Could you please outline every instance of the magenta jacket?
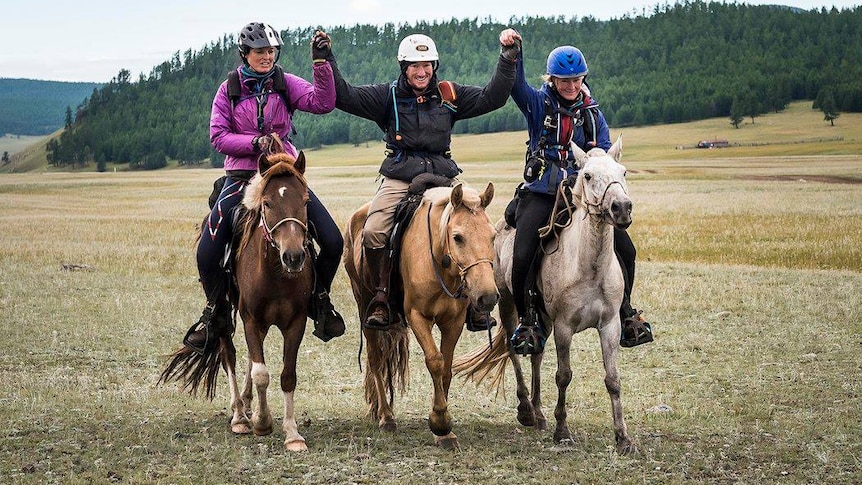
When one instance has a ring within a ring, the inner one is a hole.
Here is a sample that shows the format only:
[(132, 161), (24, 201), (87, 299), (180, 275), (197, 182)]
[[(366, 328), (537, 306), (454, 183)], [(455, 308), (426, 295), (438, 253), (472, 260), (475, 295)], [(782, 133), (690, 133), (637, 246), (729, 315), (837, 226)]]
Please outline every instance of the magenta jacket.
[[(295, 156), (297, 152), (296, 148), (287, 141), (292, 127), (292, 113), (288, 111), (280, 95), (271, 89), (263, 88), (268, 93), (264, 111), (264, 130), (257, 130), (257, 108), (258, 104), (249, 84), (255, 82), (240, 75), (242, 90), (240, 99), (232, 110), (226, 80), (220, 85), (213, 101), (210, 123), (210, 137), (212, 145), (217, 151), (226, 155), (224, 166), (224, 170), (257, 170), (257, 154), (252, 145), (252, 138), (274, 132), (280, 135), (288, 152)], [(293, 74), (284, 73), (287, 95), (292, 109), (318, 114), (328, 113), (334, 110), (336, 98), (332, 69), (328, 62), (313, 66), (313, 84)]]

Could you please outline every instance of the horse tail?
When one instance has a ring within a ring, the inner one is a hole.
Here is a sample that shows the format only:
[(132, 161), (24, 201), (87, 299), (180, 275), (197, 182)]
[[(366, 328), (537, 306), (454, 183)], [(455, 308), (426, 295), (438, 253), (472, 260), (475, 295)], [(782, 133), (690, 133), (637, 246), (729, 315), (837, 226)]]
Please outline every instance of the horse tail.
[[(399, 394), (405, 394), (409, 381), (409, 335), (406, 327), (400, 325), (394, 325), (387, 331), (378, 331), (370, 332), (367, 341), (367, 353), (376, 353), (376, 359), (369, 359), (365, 374), (364, 385), (364, 393), (366, 401), (369, 405), (368, 414), (378, 419), (380, 413), (380, 399), (387, 398), (390, 410), (394, 404), (394, 397), (397, 390)], [(385, 387), (385, 396), (380, 396), (375, 381), (375, 375), (379, 377)], [(372, 369), (372, 360), (376, 360), (376, 366)]]
[(471, 380), (478, 385), (487, 378), (491, 378), (486, 387), (500, 391), (504, 382), (505, 370), (510, 358), (508, 347), (508, 336), (506, 331), (498, 328), (495, 334), (491, 345), (482, 345), (474, 348), (464, 355), (458, 356), (453, 360), (452, 370), (455, 375), (461, 375), (467, 380)]
[(217, 350), (200, 354), (183, 345), (168, 357), (169, 361), (159, 378), (158, 384), (166, 384), (170, 381), (176, 381), (182, 383), (182, 389), (193, 396), (197, 396), (199, 389), (203, 387), (206, 398), (211, 401), (214, 399), (219, 369), (224, 366), (225, 358), (224, 354), (229, 351), (222, 337)]

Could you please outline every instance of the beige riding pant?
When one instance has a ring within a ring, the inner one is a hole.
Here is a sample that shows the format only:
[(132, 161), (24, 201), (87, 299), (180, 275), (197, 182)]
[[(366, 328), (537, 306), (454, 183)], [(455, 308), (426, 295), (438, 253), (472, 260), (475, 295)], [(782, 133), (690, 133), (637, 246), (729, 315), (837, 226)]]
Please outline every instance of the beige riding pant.
[(394, 226), (395, 208), (408, 192), (409, 183), (395, 179), (383, 177), (383, 180), (371, 202), (368, 215), (362, 233), (363, 246), (370, 249), (377, 249), (388, 247), (389, 237)]

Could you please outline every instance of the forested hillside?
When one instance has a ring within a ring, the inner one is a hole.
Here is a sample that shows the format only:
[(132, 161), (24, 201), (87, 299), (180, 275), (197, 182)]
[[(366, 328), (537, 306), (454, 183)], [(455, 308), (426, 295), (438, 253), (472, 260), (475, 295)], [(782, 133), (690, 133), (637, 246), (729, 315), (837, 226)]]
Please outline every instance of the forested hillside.
[[(774, 6), (752, 6), (698, 1), (656, 8), (651, 15), (601, 21), (590, 18), (519, 18), (503, 24), (486, 19), (463, 19), (434, 24), (328, 27), (341, 71), (351, 83), (387, 82), (399, 75), (395, 54), (399, 40), (409, 33), (422, 32), (434, 37), (441, 55), (440, 77), (461, 83), (484, 84), (492, 71), (499, 49), (497, 38), (501, 29), (509, 25), (522, 31), (528, 79), (538, 86), (548, 51), (560, 44), (574, 44), (584, 51), (590, 67), (589, 83), (612, 127), (680, 122), (734, 114), (750, 116), (783, 109), (790, 100), (813, 100), (824, 90), (834, 97), (838, 111), (862, 111), (862, 9), (802, 11)], [(239, 61), (233, 36), (227, 34), (198, 51), (180, 52), (135, 81), (123, 70), (76, 111), (74, 126), (49, 145), (49, 162), (58, 166), (110, 161), (127, 162), (138, 168), (159, 168), (170, 158), (194, 164), (209, 158), (217, 165), (221, 158), (209, 147), (208, 120), (212, 98), (218, 85)], [(380, 138), (376, 125), (339, 112), (321, 116), (297, 113), (297, 146), (307, 147)], [(286, 70), (311, 79), (309, 43), (314, 26), (283, 31), (285, 45), (279, 62)], [(503, 109), (456, 125), (456, 131), (477, 133), (523, 129), (523, 119), (512, 102)]]
[[(68, 108), (73, 109), (81, 104), (100, 84), (93, 83), (42, 81), (23, 79), (0, 78), (0, 137), (6, 134), (25, 135), (45, 135), (51, 133), (64, 126)], [(68, 112), (71, 121), (72, 112)]]

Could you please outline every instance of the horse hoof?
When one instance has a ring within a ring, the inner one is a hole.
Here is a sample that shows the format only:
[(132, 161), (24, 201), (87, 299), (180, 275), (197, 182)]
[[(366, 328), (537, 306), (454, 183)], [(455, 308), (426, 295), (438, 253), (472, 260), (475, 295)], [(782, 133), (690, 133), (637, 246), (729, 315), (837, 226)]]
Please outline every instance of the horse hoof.
[(517, 416), (518, 422), (523, 426), (528, 427), (532, 427), (536, 425), (535, 417), (532, 412), (528, 413), (521, 413), (519, 412)]
[(266, 436), (271, 434), (273, 430), (272, 426), (268, 426), (270, 427), (265, 427), (261, 428), (257, 427), (253, 427), (253, 431), (254, 435), (259, 436)]
[(555, 444), (558, 444), (570, 446), (574, 443), (574, 439), (571, 434), (568, 430), (556, 430), (554, 434), (554, 438), (553, 439)]
[(397, 423), (393, 420), (389, 420), (379, 424), (379, 428), (381, 431), (388, 432), (392, 433), (397, 431)]
[(457, 438), (453, 435), (449, 435), (445, 436), (435, 436), (436, 444), (440, 447), (445, 450), (454, 450), (459, 448), (459, 444)]
[(308, 450), (305, 440), (301, 438), (296, 439), (289, 441), (285, 441), (285, 447), (287, 451), (294, 452), (300, 452)]
[(231, 431), (235, 434), (248, 434), (252, 433), (252, 429), (248, 423), (239, 423), (231, 425)]
[(625, 440), (618, 443), (616, 447), (617, 453), (622, 456), (635, 456), (639, 454), (639, 450), (635, 444), (628, 440)]
[(537, 430), (542, 431), (547, 431), (548, 429), (548, 423), (546, 418), (542, 417), (539, 418), (538, 417), (535, 426)]

